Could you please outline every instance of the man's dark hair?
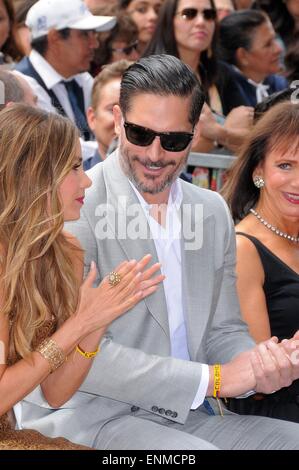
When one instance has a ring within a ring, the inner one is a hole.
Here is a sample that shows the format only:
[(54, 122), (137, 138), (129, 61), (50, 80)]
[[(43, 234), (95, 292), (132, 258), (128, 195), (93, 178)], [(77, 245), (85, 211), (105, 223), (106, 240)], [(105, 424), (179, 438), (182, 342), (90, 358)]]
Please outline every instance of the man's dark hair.
[(204, 94), (200, 84), (197, 78), (190, 68), (182, 62), (176, 57), (164, 54), (160, 54), (142, 58), (127, 69), (123, 76), (120, 94), (120, 107), (124, 116), (129, 111), (133, 97), (143, 93), (156, 94), (154, 95), (167, 96), (171, 95), (185, 98), (190, 97), (191, 101), (190, 106), (189, 120), (193, 127), (198, 121), (204, 102)]
[[(31, 43), (32, 48), (40, 54), (40, 55), (45, 56), (46, 53), (48, 49), (48, 37), (46, 36), (42, 36), (42, 37), (32, 40)], [(67, 39), (70, 35), (70, 28), (65, 28), (61, 30), (57, 30), (62, 39)]]
[(12, 102), (18, 103), (24, 101), (24, 92), (22, 87), (17, 78), (10, 72), (4, 70), (0, 70), (0, 81), (1, 89), (0, 112), (6, 107), (7, 103)]

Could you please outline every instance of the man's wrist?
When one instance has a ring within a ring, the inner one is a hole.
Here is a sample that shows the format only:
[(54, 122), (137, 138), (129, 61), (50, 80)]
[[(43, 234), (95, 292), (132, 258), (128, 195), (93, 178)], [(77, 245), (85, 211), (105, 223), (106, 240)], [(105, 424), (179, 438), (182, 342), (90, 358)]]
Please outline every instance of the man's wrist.
[(228, 132), (226, 128), (220, 125), (217, 131), (216, 139), (217, 143), (225, 147), (227, 146), (228, 142)]
[(213, 396), (214, 398), (223, 396), (222, 391), (221, 393), (222, 386), (222, 382), (221, 375), (222, 367), (220, 364), (216, 364), (212, 366), (209, 366), (209, 382), (206, 396)]

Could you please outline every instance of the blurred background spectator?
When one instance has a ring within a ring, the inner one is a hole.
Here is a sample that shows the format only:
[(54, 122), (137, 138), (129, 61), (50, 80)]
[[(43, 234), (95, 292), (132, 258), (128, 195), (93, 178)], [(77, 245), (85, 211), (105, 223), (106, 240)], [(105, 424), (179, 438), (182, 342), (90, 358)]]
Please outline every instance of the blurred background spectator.
[(93, 87), (91, 105), (87, 111), (87, 115), (89, 126), (93, 132), (97, 141), (98, 147), (93, 157), (84, 162), (84, 169), (87, 170), (99, 162), (105, 159), (107, 155), (109, 147), (116, 136), (114, 128), (113, 108), (115, 104), (119, 104), (120, 85), (123, 74), (132, 63), (126, 60), (120, 60), (104, 67), (100, 73), (95, 79)]
[(223, 18), (231, 13), (235, 10), (232, 0), (214, 0), (216, 9), (217, 11), (217, 16), (219, 22), (222, 18)]
[(275, 30), (283, 42), (286, 48), (292, 43), (294, 35), (299, 29), (299, 0), (259, 0), (255, 2), (257, 7), (265, 11), (269, 16), (273, 24)]
[[(116, 17), (116, 25), (109, 31), (105, 33), (98, 33), (99, 45), (95, 52), (90, 73), (95, 76), (101, 71), (103, 66), (116, 61), (123, 59), (134, 61), (139, 58), (138, 47), (138, 28), (129, 15), (119, 14)], [(111, 14), (115, 14), (113, 9), (104, 9), (98, 10), (101, 15)]]
[(156, 28), (159, 13), (163, 0), (118, 0), (118, 5), (122, 13), (126, 12), (132, 19), (135, 23), (138, 29), (138, 51), (141, 55), (149, 42)]
[[(217, 45), (217, 34), (218, 30), (217, 17), (214, 1), (199, 0), (191, 5), (189, 0), (165, 0), (161, 8), (155, 33), (143, 55), (166, 53), (174, 55), (190, 66), (199, 78), (205, 92), (207, 102), (210, 107), (205, 106), (200, 118), (201, 135), (198, 141), (193, 143), (193, 150), (205, 152), (224, 148), (234, 151), (241, 143), (252, 123), (253, 109), (239, 108), (236, 112), (233, 108), (243, 104), (238, 88), (228, 67), (224, 67), (217, 59), (216, 49)], [(233, 99), (234, 107), (229, 100)], [(232, 112), (230, 118), (226, 117)]]
[[(89, 9), (94, 15), (98, 15), (100, 13), (98, 12), (99, 8), (105, 7), (107, 4), (108, 3), (107, 0), (84, 0), (86, 5)], [(112, 6), (116, 5), (117, 4), (117, 0), (109, 0), (109, 5)]]
[(15, 8), (15, 22), (13, 30), (14, 38), (18, 51), (19, 55), (18, 59), (20, 60), (23, 57), (30, 54), (31, 50), (31, 38), (29, 29), (25, 23), (26, 17), (29, 10), (37, 0), (23, 0), (18, 2)]
[(32, 41), (32, 50), (29, 56), (24, 57), (16, 69), (26, 75), (28, 82), (37, 96), (39, 107), (47, 111), (58, 112), (69, 117), (78, 127), (84, 140), (89, 142), (93, 137), (86, 121), (85, 111), (90, 103), (90, 96), (93, 83), (93, 79), (88, 72), (93, 55), (94, 50), (98, 45), (97, 37), (95, 30), (110, 30), (114, 25), (116, 20), (112, 17), (93, 16), (87, 9), (83, 10), (81, 0), (66, 0), (62, 3), (58, 0), (39, 0), (29, 10), (26, 21), (31, 33)]
[[(242, 103), (238, 102), (232, 102), (231, 105), (238, 105), (242, 104), (250, 106), (254, 106), (272, 93), (287, 88), (287, 82), (284, 77), (276, 74), (281, 71), (280, 56), (282, 50), (276, 39), (276, 35), (269, 18), (263, 11), (247, 10), (241, 10), (233, 13), (223, 19), (220, 23), (219, 52), (219, 56), (230, 65), (228, 66), (239, 89), (242, 99)], [(229, 96), (228, 99), (233, 100), (234, 96)]]
[(15, 42), (13, 34), (13, 30), (14, 26), (15, 18), (14, 10), (12, 0), (0, 0), (0, 64), (12, 64), (18, 57), (18, 53)]
[(30, 87), (24, 78), (17, 72), (5, 70), (0, 70), (1, 95), (0, 98), (0, 112), (6, 107), (13, 103), (24, 103), (34, 107), (36, 106), (36, 97), (33, 93)]

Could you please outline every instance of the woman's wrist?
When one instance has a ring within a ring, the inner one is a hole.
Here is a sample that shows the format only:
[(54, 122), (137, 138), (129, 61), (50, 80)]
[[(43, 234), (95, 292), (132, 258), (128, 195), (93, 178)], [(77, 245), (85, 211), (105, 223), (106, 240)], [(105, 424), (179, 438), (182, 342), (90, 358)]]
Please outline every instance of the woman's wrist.
[(99, 344), (106, 330), (106, 326), (88, 335), (81, 339), (80, 344), (81, 347), (85, 350), (95, 350)]
[(82, 339), (86, 337), (87, 333), (85, 331), (85, 327), (77, 317), (73, 315), (67, 319), (57, 330), (54, 334), (53, 338), (57, 343), (64, 351), (67, 356), (70, 353)]

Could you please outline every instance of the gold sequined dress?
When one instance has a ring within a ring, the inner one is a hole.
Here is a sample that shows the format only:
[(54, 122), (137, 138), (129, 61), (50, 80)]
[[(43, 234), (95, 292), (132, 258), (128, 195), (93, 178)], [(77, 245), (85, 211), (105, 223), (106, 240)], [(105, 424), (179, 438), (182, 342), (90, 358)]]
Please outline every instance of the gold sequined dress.
[[(0, 417), (0, 450), (90, 450), (87, 447), (75, 444), (61, 437), (55, 438), (50, 438), (45, 436), (34, 430), (15, 430), (12, 425), (9, 418), (9, 413), (6, 414)], [(33, 348), (37, 347), (44, 339), (52, 335), (57, 327), (52, 320), (48, 320), (38, 332), (35, 338)], [(10, 358), (9, 363), (10, 365), (16, 362), (19, 358)]]

